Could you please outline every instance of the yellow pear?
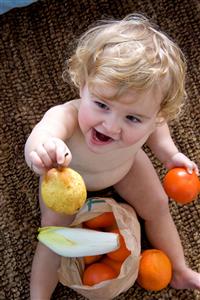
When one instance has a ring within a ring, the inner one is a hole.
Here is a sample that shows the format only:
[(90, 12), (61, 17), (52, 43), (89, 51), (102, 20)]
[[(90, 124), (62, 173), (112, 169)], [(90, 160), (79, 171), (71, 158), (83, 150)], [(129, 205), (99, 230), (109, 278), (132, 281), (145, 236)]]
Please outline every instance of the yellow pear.
[(47, 207), (59, 213), (72, 214), (76, 213), (83, 205), (86, 199), (87, 195), (86, 188), (83, 179), (80, 174), (70, 168), (62, 167), (57, 168), (52, 168), (43, 176), (41, 186), (41, 192), (43, 200)]

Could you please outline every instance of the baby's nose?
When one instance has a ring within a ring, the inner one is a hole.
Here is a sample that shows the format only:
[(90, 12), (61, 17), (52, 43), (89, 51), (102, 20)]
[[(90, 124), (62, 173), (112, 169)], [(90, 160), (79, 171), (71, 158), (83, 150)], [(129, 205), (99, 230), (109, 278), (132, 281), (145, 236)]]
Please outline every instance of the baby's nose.
[(118, 121), (116, 120), (108, 120), (104, 122), (103, 125), (107, 132), (107, 133), (112, 135), (113, 134), (120, 134), (121, 130), (121, 127)]

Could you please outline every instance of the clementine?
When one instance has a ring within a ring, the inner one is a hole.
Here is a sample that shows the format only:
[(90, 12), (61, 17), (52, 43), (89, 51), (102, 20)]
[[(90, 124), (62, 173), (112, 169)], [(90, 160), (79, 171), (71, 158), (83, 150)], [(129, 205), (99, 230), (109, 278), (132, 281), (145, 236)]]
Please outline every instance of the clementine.
[(170, 261), (166, 254), (160, 250), (154, 249), (148, 249), (150, 250), (145, 250), (141, 255), (139, 270), (137, 281), (140, 286), (147, 290), (154, 291), (158, 291), (164, 288), (168, 285), (171, 280), (172, 276), (172, 266)]
[(168, 196), (173, 199), (177, 202), (181, 204), (185, 204), (190, 202), (196, 199), (198, 195), (199, 191), (199, 181), (198, 177), (195, 173), (194, 171), (190, 174), (183, 168), (173, 168), (168, 172), (164, 178), (163, 182), (163, 186)]
[(114, 222), (111, 226), (108, 226), (104, 228), (103, 229), (108, 232), (112, 232), (113, 230), (118, 229), (118, 225), (116, 221), (115, 220), (115, 224)]
[(84, 271), (82, 280), (84, 285), (92, 286), (106, 280), (112, 279), (117, 277), (117, 274), (115, 270), (114, 270), (109, 266), (103, 263), (96, 263), (89, 265)]
[(103, 255), (93, 255), (89, 256), (84, 256), (83, 259), (85, 264), (89, 264), (94, 263), (94, 262), (99, 260), (102, 256)]
[(99, 261), (102, 263), (104, 263), (109, 266), (116, 271), (117, 275), (119, 275), (121, 268), (123, 262), (118, 261), (108, 258), (110, 257), (105, 256)]
[(91, 229), (95, 229), (102, 228), (114, 225), (116, 221), (115, 220), (114, 214), (111, 212), (106, 212), (98, 216), (88, 220), (84, 222), (84, 226), (86, 226)]
[(120, 247), (118, 249), (111, 252), (107, 253), (107, 256), (111, 259), (122, 262), (131, 254), (131, 251), (127, 249), (124, 238), (120, 232), (120, 230), (119, 229), (115, 229), (110, 232), (117, 233), (119, 234), (119, 239)]

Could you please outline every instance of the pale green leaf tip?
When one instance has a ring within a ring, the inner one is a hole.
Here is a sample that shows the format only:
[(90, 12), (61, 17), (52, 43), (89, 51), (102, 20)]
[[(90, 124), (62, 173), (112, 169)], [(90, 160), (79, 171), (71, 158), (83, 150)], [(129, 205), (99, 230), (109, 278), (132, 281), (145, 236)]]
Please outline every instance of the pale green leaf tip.
[(37, 237), (39, 241), (43, 243), (48, 246), (53, 247), (59, 247), (64, 248), (62, 247), (67, 247), (71, 246), (75, 244), (74, 242), (68, 239), (64, 236), (55, 231), (58, 230), (58, 227), (53, 227), (53, 226), (51, 227), (41, 228), (42, 230), (39, 229), (39, 233)]
[(40, 227), (38, 228), (38, 232), (49, 231), (54, 231), (60, 229), (64, 229), (65, 227), (51, 226), (48, 226), (44, 227)]

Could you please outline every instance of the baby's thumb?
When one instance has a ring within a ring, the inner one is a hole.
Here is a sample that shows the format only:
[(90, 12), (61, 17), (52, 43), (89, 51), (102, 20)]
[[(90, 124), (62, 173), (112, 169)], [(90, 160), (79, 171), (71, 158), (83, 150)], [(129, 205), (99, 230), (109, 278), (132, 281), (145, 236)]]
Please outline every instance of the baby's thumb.
[(168, 161), (164, 163), (165, 167), (169, 170), (173, 168), (174, 166), (174, 164), (172, 162)]
[(196, 163), (192, 161), (191, 163), (190, 163), (186, 166), (187, 170), (188, 173), (191, 174), (194, 172), (195, 172), (198, 177), (199, 175), (199, 171), (198, 167)]
[(65, 152), (67, 153), (64, 154), (64, 161), (62, 165), (66, 167), (68, 167), (69, 163), (70, 164), (72, 157), (71, 153), (69, 150)]
[(190, 174), (194, 173), (193, 172), (193, 169), (189, 168), (187, 168), (187, 172)]

